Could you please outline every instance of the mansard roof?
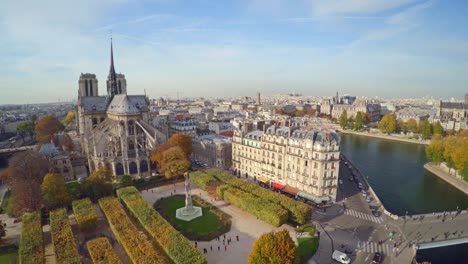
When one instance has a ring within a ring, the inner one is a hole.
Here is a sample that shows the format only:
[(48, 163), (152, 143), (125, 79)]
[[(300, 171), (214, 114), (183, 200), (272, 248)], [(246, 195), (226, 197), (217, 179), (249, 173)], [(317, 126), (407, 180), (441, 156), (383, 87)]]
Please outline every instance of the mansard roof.
[(143, 111), (146, 111), (148, 104), (145, 96), (139, 95), (135, 95), (131, 96), (124, 94), (119, 94), (114, 96), (112, 100), (107, 109), (107, 112), (111, 113), (120, 114), (137, 114)]
[(468, 109), (468, 105), (467, 103), (459, 102), (441, 102), (440, 105), (441, 108), (456, 109)]

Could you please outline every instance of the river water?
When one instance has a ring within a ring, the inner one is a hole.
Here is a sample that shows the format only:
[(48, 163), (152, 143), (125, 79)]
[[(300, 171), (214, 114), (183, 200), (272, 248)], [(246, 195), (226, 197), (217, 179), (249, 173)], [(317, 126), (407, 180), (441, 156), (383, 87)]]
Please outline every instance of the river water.
[(341, 134), (342, 144), (341, 142), (342, 153), (348, 157), (368, 178), (370, 184), (387, 210), (398, 215), (404, 215), (407, 210), (409, 214), (417, 214), (457, 210), (457, 206), (463, 209), (468, 209), (468, 196), (423, 168), (423, 165), (427, 162), (424, 145), (414, 144), (369, 137), (347, 134)]

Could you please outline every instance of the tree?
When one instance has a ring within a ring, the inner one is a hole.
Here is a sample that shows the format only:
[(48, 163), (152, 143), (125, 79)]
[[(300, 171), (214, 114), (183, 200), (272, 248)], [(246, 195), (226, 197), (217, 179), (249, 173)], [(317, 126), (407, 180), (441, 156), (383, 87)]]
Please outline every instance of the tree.
[(407, 128), (407, 130), (414, 133), (418, 133), (419, 129), (418, 130), (418, 125), (417, 121), (413, 118), (410, 118), (407, 122), (406, 124)]
[(75, 111), (69, 111), (66, 116), (64, 120), (63, 119), (63, 124), (66, 126), (70, 124), (75, 118)]
[(88, 177), (90, 178), (92, 177), (101, 179), (107, 182), (111, 182), (114, 180), (114, 176), (111, 170), (105, 167), (98, 167), (98, 169), (92, 172), (90, 176)]
[(284, 229), (276, 233), (272, 232), (264, 234), (258, 238), (255, 242), (252, 247), (252, 251), (248, 257), (248, 263), (251, 264), (268, 264), (292, 264), (297, 262), (297, 256), (296, 254), (297, 248), (294, 242), (291, 238), (288, 231)]
[(363, 124), (364, 120), (363, 121), (363, 116), (362, 112), (358, 111), (356, 115), (355, 121), (353, 127), (354, 130), (358, 131), (362, 129), (363, 128)]
[(363, 118), (364, 124), (368, 125), (371, 121), (371, 117), (369, 113), (365, 112), (367, 113), (364, 113)]
[(440, 122), (438, 120), (435, 124), (434, 122), (433, 129), (434, 136), (435, 135), (442, 135), (443, 131), (443, 128)]
[(123, 175), (120, 179), (119, 185), (121, 186), (119, 187), (124, 187), (133, 185), (133, 180), (131, 176), (127, 175)]
[(393, 114), (388, 114), (387, 116), (386, 114), (378, 124), (378, 128), (380, 129), (382, 133), (386, 133), (389, 134), (395, 132), (397, 127), (396, 116)]
[(432, 127), (428, 120), (422, 120), (424, 121), (420, 121), (419, 127), (420, 131), (421, 134), (423, 139), (429, 139), (431, 137), (432, 133)]
[(42, 142), (42, 143), (46, 142), (56, 133), (63, 130), (64, 127), (56, 117), (51, 115), (46, 115), (39, 120), (35, 128), (36, 137), (37, 141)]
[(441, 139), (433, 139), (429, 145), (430, 146), (427, 146), (425, 150), (426, 154), (427, 157), (436, 164), (443, 162), (444, 158), (444, 145)]
[(113, 191), (113, 187), (111, 182), (104, 180), (103, 178), (90, 176), (83, 181), (81, 189), (83, 193), (93, 201), (95, 202), (99, 199), (106, 196), (112, 195)]
[(175, 134), (169, 138), (169, 143), (175, 146), (179, 146), (185, 154), (185, 155), (187, 158), (191, 155), (193, 150), (192, 145), (192, 139), (190, 135), (183, 134), (179, 133)]
[(57, 208), (64, 207), (70, 205), (71, 198), (68, 192), (62, 175), (53, 173), (49, 173), (45, 175), (45, 176), (43, 181), (41, 185), (41, 190), (42, 194), (43, 202), (45, 206), (48, 210), (52, 210)]
[(38, 118), (36, 114), (34, 114), (32, 115), (30, 120), (31, 120), (35, 125)]
[(150, 158), (153, 163), (157, 163), (160, 169), (163, 165), (163, 153), (170, 148), (174, 146), (173, 145), (169, 143), (164, 143), (166, 144), (162, 144), (156, 147), (156, 149), (152, 150), (151, 153)]
[(62, 149), (67, 151), (71, 152), (75, 150), (75, 146), (72, 139), (71, 138), (68, 134), (64, 134), (63, 137), (61, 144)]
[(24, 137), (27, 133), (28, 134), (31, 136), (34, 132), (34, 125), (33, 121), (26, 121), (19, 123), (16, 128), (17, 131), (21, 136), (24, 143)]
[(36, 151), (31, 150), (17, 153), (12, 157), (9, 163), (9, 170), (7, 180), (12, 192), (12, 213), (16, 216), (22, 215), (25, 212), (31, 212), (40, 209), (42, 204), (41, 193), (41, 185), (44, 175), (49, 171), (48, 161), (43, 156)]
[(163, 153), (163, 157), (161, 170), (167, 178), (181, 175), (186, 172), (187, 172), (190, 166), (190, 162), (187, 159), (183, 150), (178, 146), (174, 146), (167, 150)]
[(342, 129), (346, 129), (347, 124), (348, 122), (347, 111), (345, 110), (343, 110), (339, 117), (339, 122), (340, 126)]

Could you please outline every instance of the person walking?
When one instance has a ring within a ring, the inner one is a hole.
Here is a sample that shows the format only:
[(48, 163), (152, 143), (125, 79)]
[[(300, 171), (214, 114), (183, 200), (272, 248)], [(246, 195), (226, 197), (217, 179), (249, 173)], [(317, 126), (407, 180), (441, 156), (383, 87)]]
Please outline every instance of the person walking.
[(212, 251), (212, 246), (210, 244), (210, 251)]
[(236, 237), (237, 241), (239, 241), (239, 236), (237, 234)]
[(218, 246), (218, 251), (220, 251), (220, 246)]
[(227, 251), (227, 246), (225, 244), (225, 251)]

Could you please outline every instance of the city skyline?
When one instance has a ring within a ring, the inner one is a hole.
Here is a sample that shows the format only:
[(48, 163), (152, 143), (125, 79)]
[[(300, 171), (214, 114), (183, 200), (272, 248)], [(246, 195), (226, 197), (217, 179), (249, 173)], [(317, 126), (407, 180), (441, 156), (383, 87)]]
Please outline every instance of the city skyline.
[(0, 68), (0, 84), (3, 88), (0, 104), (40, 103), (75, 98), (77, 93), (76, 85), (80, 72), (97, 74), (101, 95), (104, 90), (109, 64), (109, 38), (113, 33), (116, 71), (127, 75), (129, 94), (146, 94), (152, 98), (169, 96), (175, 99), (177, 91), (183, 96), (254, 96), (256, 91), (269, 95), (295, 91), (306, 95), (331, 96), (337, 91), (372, 97), (420, 97), (430, 94), (437, 98), (461, 98), (466, 92), (467, 79), (463, 73), (468, 67), (468, 35), (464, 27), (467, 5), (461, 1), (447, 3), (440, 1), (298, 1), (293, 2), (279, 1), (245, 1), (217, 4), (203, 2), (159, 1), (155, 4), (140, 2), (110, 1), (67, 3), (52, 1), (45, 3), (29, 3), (25, 10), (23, 3), (12, 2), (4, 4), (0, 14), (0, 33), (5, 37), (0, 40), (0, 55), (4, 66)]

